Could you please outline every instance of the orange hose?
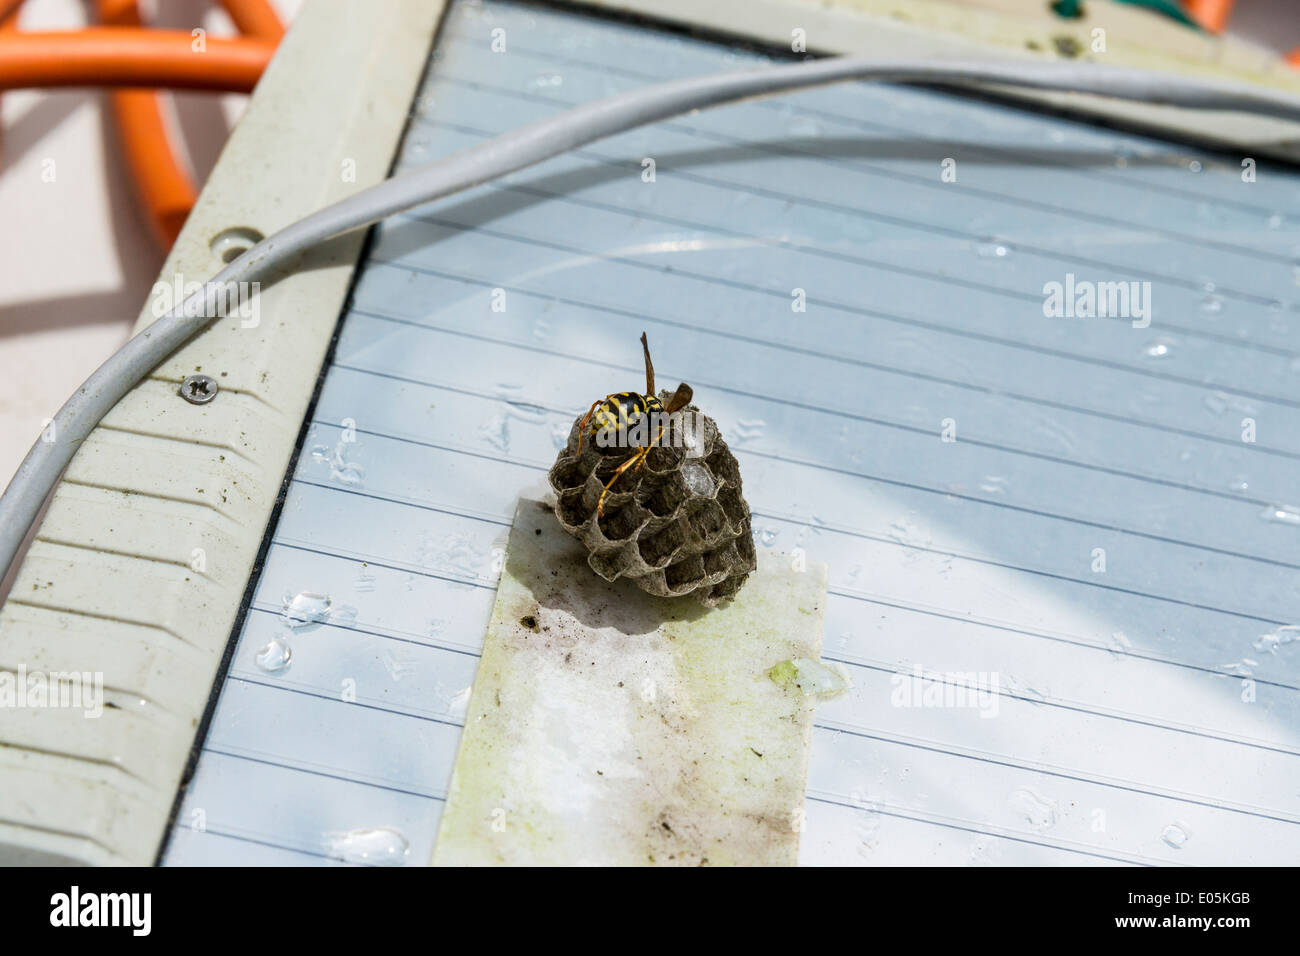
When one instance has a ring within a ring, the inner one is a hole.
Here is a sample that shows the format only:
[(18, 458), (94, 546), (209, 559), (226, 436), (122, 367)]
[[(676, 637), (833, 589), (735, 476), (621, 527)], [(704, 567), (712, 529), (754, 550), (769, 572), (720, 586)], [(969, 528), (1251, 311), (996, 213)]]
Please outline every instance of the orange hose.
[(267, 0), (221, 0), (223, 6), (241, 34), (252, 37), (278, 42), (284, 36), (284, 28), (276, 12)]
[[(7, 31), (17, 31), (19, 9), (25, 0), (10, 0), (0, 11), (0, 35)], [(4, 129), (0, 128), (0, 145), (2, 145)]]
[[(197, 197), (197, 190), (188, 172), (182, 165), (171, 142), (163, 112), (162, 94), (149, 89), (123, 89), (112, 92), (110, 99), (124, 154), (140, 201), (145, 208), (158, 243), (166, 250), (173, 245)], [(107, 24), (122, 27), (140, 27), (142, 22), (136, 0), (97, 0), (100, 19)]]
[(0, 89), (27, 87), (102, 86), (151, 86), (250, 93), (275, 50), (275, 44), (261, 39), (204, 37), (205, 49), (201, 52), (192, 49), (193, 38), (189, 32), (138, 29), (126, 27), (99, 27), (70, 32), (25, 33), (15, 36), (0, 36)]
[(1185, 0), (1184, 5), (1189, 16), (1204, 28), (1217, 33), (1223, 31), (1227, 25), (1234, 5), (1234, 0)]

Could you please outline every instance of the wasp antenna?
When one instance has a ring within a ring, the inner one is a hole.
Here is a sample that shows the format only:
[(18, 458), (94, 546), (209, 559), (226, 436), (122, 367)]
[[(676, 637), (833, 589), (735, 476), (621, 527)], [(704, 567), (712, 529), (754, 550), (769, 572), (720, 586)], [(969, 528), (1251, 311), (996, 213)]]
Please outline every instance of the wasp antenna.
[(646, 396), (655, 396), (655, 386), (654, 371), (649, 351), (647, 338), (644, 330), (641, 335), (640, 340), (643, 346), (646, 376)]
[(681, 383), (665, 407), (665, 413), (671, 414), (679, 410), (689, 404), (693, 397), (693, 390), (687, 383)]

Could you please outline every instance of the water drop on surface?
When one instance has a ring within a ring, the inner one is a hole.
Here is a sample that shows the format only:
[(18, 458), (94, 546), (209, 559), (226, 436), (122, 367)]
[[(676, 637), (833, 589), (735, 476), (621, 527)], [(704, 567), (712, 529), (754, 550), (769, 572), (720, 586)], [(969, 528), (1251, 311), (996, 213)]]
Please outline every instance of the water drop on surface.
[(766, 423), (760, 419), (747, 420), (741, 419), (736, 422), (736, 434), (739, 440), (747, 441), (759, 438), (763, 435)]
[(1190, 832), (1186, 825), (1180, 822), (1166, 826), (1161, 834), (1161, 840), (1173, 849), (1182, 849), (1190, 838)]
[(323, 622), (329, 617), (331, 602), (329, 596), (312, 592), (300, 592), (295, 595), (284, 595), (281, 617), (290, 628), (297, 628)]
[(1146, 346), (1143, 351), (1146, 356), (1154, 358), (1162, 358), (1167, 357), (1171, 354), (1175, 341), (1166, 337), (1162, 337), (1153, 341)]
[(1260, 636), (1258, 640), (1252, 643), (1252, 647), (1257, 651), (1264, 651), (1275, 655), (1279, 648), (1284, 645), (1300, 641), (1300, 625), (1283, 625), (1266, 634)]
[(794, 658), (775, 665), (768, 671), (768, 678), (780, 686), (795, 687), (803, 696), (824, 700), (829, 700), (843, 695), (854, 686), (846, 668), (838, 662), (823, 662), (805, 658)]
[(1201, 162), (1197, 160), (1192, 160), (1187, 164), (1187, 168), (1194, 173), (1199, 173), (1203, 170), (1203, 166)]
[(1221, 312), (1223, 308), (1223, 300), (1221, 296), (1211, 294), (1202, 299), (1200, 306), (1201, 311), (1208, 314), (1217, 314)]
[(275, 637), (260, 649), (255, 656), (255, 662), (259, 668), (270, 673), (276, 673), (284, 670), (290, 665), (292, 658), (292, 650), (282, 637)]
[(1005, 258), (1009, 251), (1007, 245), (994, 241), (981, 242), (977, 246), (977, 253), (980, 257), (987, 258)]
[(330, 835), (328, 849), (330, 856), (348, 863), (376, 866), (399, 866), (404, 864), (409, 853), (409, 843), (403, 834), (392, 828), (381, 827), (355, 830), (349, 832)]
[(1300, 508), (1290, 505), (1279, 505), (1277, 506), (1268, 506), (1261, 512), (1260, 517), (1264, 520), (1296, 526), (1300, 526)]
[(315, 445), (310, 452), (314, 463), (326, 466), (330, 469), (330, 478), (343, 484), (351, 486), (360, 484), (364, 476), (365, 468), (357, 462), (347, 460), (345, 453), (352, 443), (340, 440), (331, 451), (326, 445)]
[(979, 486), (982, 491), (991, 494), (1004, 494), (1006, 490), (1006, 480), (1000, 476), (992, 475), (986, 475)]
[(509, 452), (510, 441), (508, 421), (505, 415), (499, 414), (488, 421), (479, 426), (478, 431), (481, 438), (502, 453)]

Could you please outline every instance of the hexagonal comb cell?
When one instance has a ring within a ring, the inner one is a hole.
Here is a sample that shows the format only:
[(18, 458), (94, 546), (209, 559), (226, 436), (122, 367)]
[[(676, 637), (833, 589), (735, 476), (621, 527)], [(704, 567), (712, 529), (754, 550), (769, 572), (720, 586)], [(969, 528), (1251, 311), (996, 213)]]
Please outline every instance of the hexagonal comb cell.
[[(568, 442), (548, 474), (558, 501), (555, 513), (563, 528), (586, 545), (589, 565), (603, 579), (631, 578), (646, 592), (663, 597), (692, 596), (709, 608), (733, 597), (756, 567), (749, 508), (742, 495), (739, 467), (713, 420), (691, 404), (672, 416), (674, 427), (692, 421), (693, 428), (669, 428), (670, 439), (686, 433), (685, 441), (657, 446), (638, 467), (626, 469), (613, 483), (598, 515), (601, 496), (616, 470), (636, 452), (634, 448), (612, 454), (587, 438), (578, 452), (581, 416), (573, 422)], [(666, 405), (671, 395), (664, 390), (659, 396)]]

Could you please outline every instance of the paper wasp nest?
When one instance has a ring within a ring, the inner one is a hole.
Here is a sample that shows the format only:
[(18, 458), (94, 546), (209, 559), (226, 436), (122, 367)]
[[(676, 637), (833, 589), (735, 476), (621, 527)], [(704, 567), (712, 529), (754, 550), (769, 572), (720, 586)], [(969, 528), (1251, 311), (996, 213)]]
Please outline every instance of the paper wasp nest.
[[(630, 577), (647, 593), (664, 597), (693, 596), (710, 608), (733, 596), (756, 567), (749, 508), (742, 495), (738, 465), (712, 420), (692, 404), (672, 416), (672, 426), (637, 469), (625, 471), (612, 486), (604, 502), (603, 514), (596, 514), (601, 494), (617, 468), (636, 452), (635, 448), (600, 448), (589, 431), (578, 454), (580, 417), (573, 424), (567, 444), (548, 474), (557, 499), (556, 514), (563, 528), (586, 545), (590, 568), (607, 581)], [(670, 394), (664, 390), (659, 397), (666, 404)]]

